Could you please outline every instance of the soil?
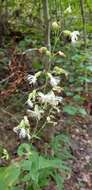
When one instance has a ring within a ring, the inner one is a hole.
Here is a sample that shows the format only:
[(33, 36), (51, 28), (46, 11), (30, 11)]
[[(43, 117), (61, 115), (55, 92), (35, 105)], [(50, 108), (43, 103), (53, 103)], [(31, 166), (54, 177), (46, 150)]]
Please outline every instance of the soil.
[(92, 117), (90, 117), (85, 119), (80, 120), (79, 117), (76, 121), (76, 123), (73, 127), (73, 129), (71, 133), (72, 141), (71, 147), (73, 152), (73, 154), (75, 158), (72, 163), (72, 169), (73, 167), (72, 174), (68, 180), (66, 181), (65, 186), (65, 190), (92, 190)]

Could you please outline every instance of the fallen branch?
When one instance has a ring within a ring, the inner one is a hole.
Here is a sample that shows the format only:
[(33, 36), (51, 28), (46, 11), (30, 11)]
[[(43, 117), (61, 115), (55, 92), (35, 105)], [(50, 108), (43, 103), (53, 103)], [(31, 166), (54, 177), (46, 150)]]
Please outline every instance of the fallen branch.
[(0, 83), (1, 84), (5, 82), (10, 80), (14, 75), (14, 73), (12, 73), (12, 74), (4, 79), (1, 80)]

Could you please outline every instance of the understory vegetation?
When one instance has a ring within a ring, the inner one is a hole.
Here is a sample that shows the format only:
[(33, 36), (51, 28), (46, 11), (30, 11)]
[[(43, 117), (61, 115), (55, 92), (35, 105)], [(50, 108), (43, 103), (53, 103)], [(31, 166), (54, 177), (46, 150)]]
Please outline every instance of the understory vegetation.
[(0, 0), (0, 190), (92, 190), (92, 183), (91, 179), (92, 175), (92, 0), (12, 0)]

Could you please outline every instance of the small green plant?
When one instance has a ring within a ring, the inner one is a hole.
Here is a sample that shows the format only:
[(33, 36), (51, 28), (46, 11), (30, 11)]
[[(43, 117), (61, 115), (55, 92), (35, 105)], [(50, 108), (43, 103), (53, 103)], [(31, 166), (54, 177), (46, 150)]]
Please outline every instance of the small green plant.
[(71, 147), (70, 141), (71, 143), (69, 136), (65, 134), (60, 134), (56, 136), (55, 136), (52, 141), (51, 144), (51, 145), (53, 152), (54, 156), (55, 156), (64, 161), (68, 160), (72, 158), (73, 158), (70, 152), (70, 145)]
[(66, 107), (65, 105), (63, 111), (68, 114), (72, 116), (79, 115), (83, 116), (87, 115), (87, 113), (85, 109), (81, 107), (77, 106), (70, 105), (66, 105)]
[(1, 160), (9, 160), (9, 154), (7, 150), (0, 145), (0, 156)]
[[(43, 187), (47, 186), (51, 180), (57, 181), (56, 182), (58, 190), (59, 190), (63, 189), (63, 185), (62, 183), (64, 180), (65, 176), (69, 174), (70, 170), (70, 168), (66, 165), (64, 161), (56, 157), (47, 158), (47, 157), (39, 155), (39, 154), (31, 145), (25, 144), (21, 144), (18, 150), (19, 161), (16, 162), (16, 161), (11, 164), (10, 166), (2, 168), (0, 168), (0, 189), (5, 190), (20, 190), (25, 188), (25, 190), (29, 190), (27, 189), (34, 190), (39, 190), (43, 189)], [(60, 184), (57, 183), (60, 182)], [(62, 184), (62, 189), (61, 187)]]

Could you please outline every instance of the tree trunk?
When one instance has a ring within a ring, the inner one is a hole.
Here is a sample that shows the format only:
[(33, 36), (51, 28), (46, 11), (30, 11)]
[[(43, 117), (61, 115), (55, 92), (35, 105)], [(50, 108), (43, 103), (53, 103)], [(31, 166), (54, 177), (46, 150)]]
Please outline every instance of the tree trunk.
[(83, 34), (85, 49), (86, 47), (86, 23), (84, 9), (84, 0), (80, 0), (80, 6), (82, 19), (83, 25)]
[(45, 46), (49, 49), (47, 50), (51, 51), (51, 47), (50, 38), (50, 20), (49, 9), (48, 0), (42, 0), (43, 8), (44, 21), (45, 27), (44, 35), (45, 39)]
[(7, 0), (4, 5), (2, 0), (1, 2), (0, 0), (0, 47), (1, 45), (1, 48), (4, 43), (5, 36), (7, 35), (8, 31), (8, 13)]
[[(85, 53), (87, 48), (87, 44), (86, 37), (87, 37), (86, 34), (86, 22), (85, 18), (84, 5), (84, 0), (80, 0), (81, 16), (82, 16), (83, 28), (83, 35), (84, 41)], [(85, 93), (89, 94), (88, 93), (88, 84), (86, 80), (85, 82)], [(86, 79), (88, 74), (87, 71), (85, 71), (85, 77)], [(84, 64), (85, 66), (85, 63)]]

